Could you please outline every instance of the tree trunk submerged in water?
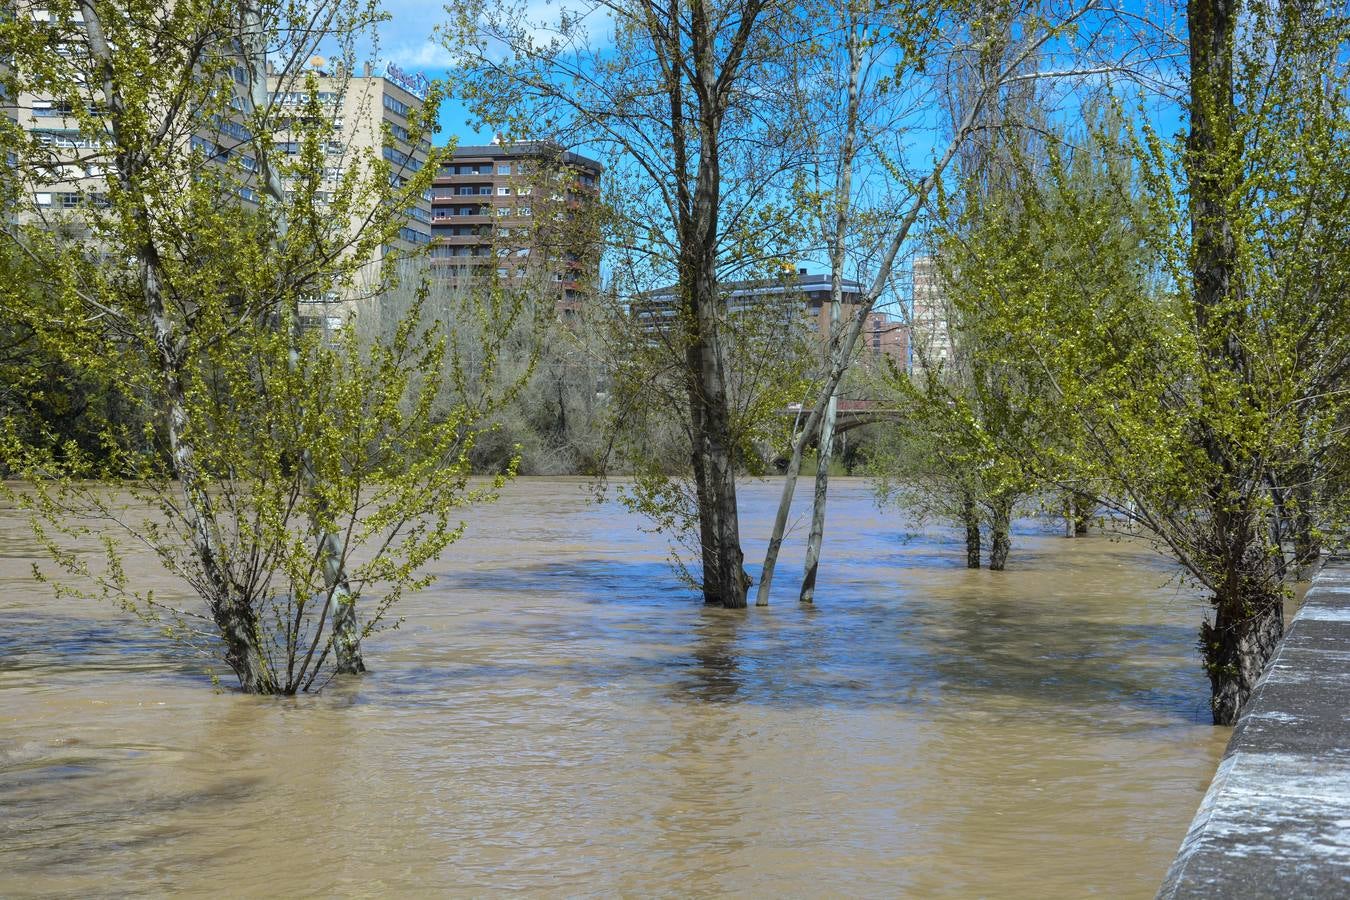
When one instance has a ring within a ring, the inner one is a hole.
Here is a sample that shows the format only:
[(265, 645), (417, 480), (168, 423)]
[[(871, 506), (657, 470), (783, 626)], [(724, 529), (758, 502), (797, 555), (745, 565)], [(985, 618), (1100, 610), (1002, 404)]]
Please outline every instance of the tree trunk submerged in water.
[[(1189, 0), (1187, 7), (1190, 73), (1189, 98), (1190, 125), (1185, 156), (1192, 249), (1191, 307), (1201, 360), (1209, 377), (1251, 388), (1246, 375), (1252, 364), (1242, 337), (1248, 311), (1230, 205), (1243, 176), (1245, 151), (1236, 108), (1233, 61), (1240, 0)], [(1273, 556), (1280, 548), (1269, 545), (1257, 496), (1267, 483), (1262, 456), (1233, 443), (1231, 421), (1216, 428), (1209, 419), (1211, 404), (1226, 418), (1234, 413), (1227, 395), (1203, 396), (1195, 428), (1213, 473), (1209, 490), (1211, 533), (1204, 545), (1215, 592), (1213, 621), (1202, 624), (1200, 646), (1212, 689), (1211, 704), (1214, 724), (1233, 725), (1283, 633), (1282, 600)], [(1260, 417), (1248, 401), (1235, 411), (1253, 421)]]
[(1010, 529), (1013, 503), (1008, 498), (999, 498), (994, 501), (991, 516), (991, 545), (989, 559), (989, 570), (994, 571), (1001, 571), (1005, 569), (1008, 556), (1011, 548)]
[(276, 693), (278, 687), (262, 653), (259, 623), (255, 609), (239, 593), (222, 554), (205, 475), (199, 468), (197, 450), (191, 436), (185, 380), (188, 343), (165, 304), (165, 265), (155, 238), (151, 201), (140, 186), (149, 162), (142, 149), (123, 139), (125, 128), (138, 111), (130, 108), (113, 75), (113, 45), (103, 26), (101, 8), (90, 0), (82, 0), (77, 6), (84, 20), (89, 52), (102, 71), (102, 88), (115, 150), (112, 174), (132, 200), (128, 205), (142, 235), (135, 249), (138, 286), (154, 341), (154, 360), (166, 404), (166, 427), (171, 457), (183, 499), (183, 509), (212, 621), (225, 648), (225, 659), (245, 693)]
[(979, 518), (974, 498), (965, 494), (962, 498), (962, 521), (965, 529), (966, 563), (967, 568), (977, 569), (981, 567), (981, 539)]
[(1215, 725), (1233, 725), (1275, 650), (1283, 634), (1283, 598), (1279, 594), (1258, 593), (1251, 595), (1217, 596), (1213, 601), (1215, 611), (1213, 621), (1204, 623), (1201, 630), (1201, 647), (1205, 668), (1211, 683), (1211, 701), (1213, 721)]
[[(332, 641), (336, 671), (340, 674), (364, 674), (366, 669), (361, 651), (361, 631), (356, 611), (356, 598), (352, 595), (344, 564), (344, 542), (336, 531), (321, 523), (327, 508), (319, 501), (318, 482), (311, 449), (307, 446), (301, 451), (301, 472), (306, 490), (319, 508), (311, 519), (326, 588), (332, 605)], [(265, 109), (269, 99), (268, 82), (267, 31), (263, 9), (259, 3), (247, 3), (244, 8), (241, 44), (245, 57), (251, 101), (255, 109)], [(279, 173), (273, 165), (265, 147), (256, 149), (260, 185), (275, 203), (278, 210), (286, 210), (287, 196)], [(298, 370), (300, 341), (298, 297), (289, 311), (289, 323), (278, 308), (274, 317), (276, 328), (289, 328), (290, 345), (288, 360), (292, 371)], [(277, 238), (284, 241), (289, 230), (286, 215), (278, 215), (275, 224)]]
[(712, 240), (716, 233), (715, 188), (702, 182), (717, 175), (715, 162), (705, 162), (695, 205), (690, 246), (682, 266), (688, 320), (691, 331), (685, 361), (693, 440), (691, 459), (699, 517), (702, 566), (702, 587), (705, 603), (728, 608), (746, 608), (749, 579), (744, 571), (737, 508), (735, 447), (731, 437), (729, 403), (718, 323), (718, 287), (715, 270), (716, 255)]
[(702, 567), (702, 588), (705, 604), (730, 608), (746, 608), (749, 580), (744, 570), (738, 520), (735, 447), (731, 434), (730, 405), (720, 333), (720, 297), (716, 271), (720, 177), (717, 154), (708, 147), (702, 147), (691, 217), (687, 219), (682, 237), (681, 282), (688, 335), (684, 372), (690, 405), (692, 444), (691, 460), (699, 518)]
[[(813, 602), (822, 545), (830, 466), (833, 458), (834, 429), (837, 410), (837, 397), (831, 394), (821, 426), (811, 525), (808, 540), (804, 576), (798, 600), (804, 604)], [(832, 316), (836, 325), (838, 320), (838, 305), (832, 305)]]
[(1072, 495), (1071, 504), (1073, 519), (1073, 536), (1084, 536), (1088, 534), (1091, 519), (1097, 505), (1094, 497), (1075, 491)]

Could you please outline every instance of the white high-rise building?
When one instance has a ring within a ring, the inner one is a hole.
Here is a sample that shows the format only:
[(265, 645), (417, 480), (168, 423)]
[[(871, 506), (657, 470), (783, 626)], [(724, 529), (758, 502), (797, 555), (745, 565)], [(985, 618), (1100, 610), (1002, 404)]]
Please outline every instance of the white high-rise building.
[(936, 258), (929, 256), (920, 256), (915, 259), (912, 270), (913, 292), (911, 345), (912, 349), (911, 370), (915, 377), (922, 377), (928, 369), (942, 369), (952, 357), (952, 342), (949, 325), (949, 306), (941, 283)]

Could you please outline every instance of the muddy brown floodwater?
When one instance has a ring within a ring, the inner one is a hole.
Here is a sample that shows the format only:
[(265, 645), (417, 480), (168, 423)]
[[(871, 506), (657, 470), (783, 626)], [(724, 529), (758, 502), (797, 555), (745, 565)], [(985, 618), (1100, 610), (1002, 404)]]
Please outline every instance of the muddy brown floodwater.
[[(938, 530), (905, 540), (897, 514), (876, 512), (867, 483), (844, 479), (835, 484), (817, 607), (800, 609), (793, 593), (801, 555), (784, 557), (777, 605), (747, 612), (705, 610), (668, 572), (663, 545), (614, 504), (594, 506), (578, 481), (521, 480), (495, 505), (470, 512), (470, 533), (439, 562), (433, 587), (406, 600), (404, 627), (369, 642), (370, 676), (300, 700), (255, 699), (213, 689), (202, 667), (106, 606), (52, 598), (29, 577), (37, 547), (14, 512), (0, 512), (0, 896), (165, 894), (233, 896), (500, 894), (607, 895), (1150, 897), (1156, 890), (1215, 768), (1228, 732), (1207, 725), (1206, 688), (1193, 647), (1202, 604), (1168, 580), (1172, 570), (1144, 547), (1094, 538), (1064, 540), (1037, 522), (1020, 522), (1010, 572), (966, 571), (953, 536)], [(760, 482), (744, 486), (747, 559), (758, 561), (779, 486)]]

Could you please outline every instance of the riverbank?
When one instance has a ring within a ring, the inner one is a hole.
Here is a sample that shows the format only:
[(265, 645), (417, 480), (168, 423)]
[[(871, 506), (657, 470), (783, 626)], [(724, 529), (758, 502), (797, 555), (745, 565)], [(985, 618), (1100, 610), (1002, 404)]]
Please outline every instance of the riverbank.
[(1350, 888), (1350, 827), (1346, 826), (1350, 802), (1350, 684), (1350, 558), (1328, 559), (1316, 576), (1267, 671), (1254, 692), (1158, 897), (1173, 900), (1243, 896), (1295, 896), (1308, 899), (1344, 897)]

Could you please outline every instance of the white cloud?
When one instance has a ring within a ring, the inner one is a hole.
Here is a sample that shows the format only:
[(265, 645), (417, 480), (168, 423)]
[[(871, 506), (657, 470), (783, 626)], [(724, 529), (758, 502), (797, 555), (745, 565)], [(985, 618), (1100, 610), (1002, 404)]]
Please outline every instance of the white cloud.
[(423, 69), (444, 69), (451, 66), (452, 59), (448, 51), (438, 43), (428, 40), (420, 44), (405, 44), (392, 47), (383, 54), (386, 59), (404, 68)]
[[(430, 0), (384, 0), (381, 7), (391, 18), (380, 26), (380, 58), (404, 67), (427, 70), (444, 70), (452, 64), (451, 56), (433, 35), (435, 27), (447, 19), (443, 4)], [(556, 36), (564, 12), (585, 13), (584, 24), (590, 34), (592, 46), (598, 48), (612, 43), (612, 24), (604, 9), (587, 0), (526, 0), (522, 19), (531, 25), (532, 38), (542, 44)]]

